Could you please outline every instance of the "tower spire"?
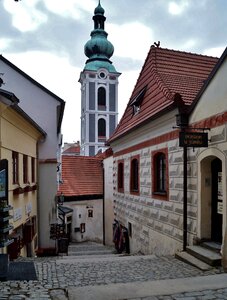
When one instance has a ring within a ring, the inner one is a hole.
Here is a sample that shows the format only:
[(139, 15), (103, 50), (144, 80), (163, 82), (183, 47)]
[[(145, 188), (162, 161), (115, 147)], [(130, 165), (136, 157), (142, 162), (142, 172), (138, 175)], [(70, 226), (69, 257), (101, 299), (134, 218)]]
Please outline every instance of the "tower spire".
[(99, 0), (98, 5), (95, 9), (93, 18), (94, 24), (94, 28), (90, 35), (91, 39), (85, 44), (84, 49), (85, 55), (89, 58), (87, 59), (85, 69), (93, 70), (95, 65), (101, 67), (107, 68), (111, 72), (117, 72), (109, 59), (113, 54), (114, 48), (111, 42), (107, 38), (108, 34), (105, 30), (105, 23), (106, 19), (105, 14), (104, 16), (105, 11), (101, 5), (100, 0)]

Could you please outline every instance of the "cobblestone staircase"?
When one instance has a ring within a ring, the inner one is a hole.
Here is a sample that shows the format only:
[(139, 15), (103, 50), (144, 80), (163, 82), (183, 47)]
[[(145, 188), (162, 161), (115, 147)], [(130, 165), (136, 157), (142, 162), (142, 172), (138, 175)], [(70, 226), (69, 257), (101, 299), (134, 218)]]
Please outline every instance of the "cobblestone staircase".
[(112, 256), (116, 254), (116, 249), (115, 251), (114, 247), (108, 246), (101, 244), (93, 242), (85, 242), (81, 243), (70, 243), (68, 250), (68, 256), (69, 258), (76, 257), (81, 256), (79, 257), (90, 256), (88, 257), (95, 256), (103, 256), (101, 255), (108, 256)]
[(175, 254), (176, 258), (177, 258), (194, 266), (204, 271), (209, 270), (214, 267), (222, 265), (221, 264), (221, 262), (220, 245), (216, 243), (212, 242), (204, 242), (199, 245), (189, 246), (187, 247), (186, 251), (180, 252)]

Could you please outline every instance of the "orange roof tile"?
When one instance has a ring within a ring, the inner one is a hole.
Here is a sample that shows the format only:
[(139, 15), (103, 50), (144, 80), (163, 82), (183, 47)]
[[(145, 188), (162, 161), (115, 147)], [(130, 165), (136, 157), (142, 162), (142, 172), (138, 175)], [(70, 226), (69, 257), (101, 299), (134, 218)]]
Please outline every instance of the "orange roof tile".
[[(132, 94), (125, 111), (117, 127), (108, 142), (110, 142), (118, 138), (148, 120), (156, 116), (163, 111), (174, 106), (174, 98), (176, 94), (180, 94), (185, 105), (190, 105), (193, 101), (214, 67), (218, 60), (218, 58), (172, 50), (151, 46), (150, 50), (143, 66)], [(140, 105), (140, 109), (139, 113), (133, 115), (133, 110), (132, 103), (134, 103), (137, 96), (142, 92), (146, 86), (146, 90)]]
[(68, 155), (72, 154), (76, 155), (80, 155), (80, 146), (72, 146), (67, 149), (63, 151), (62, 155)]
[(102, 160), (98, 158), (93, 157), (79, 156), (62, 156), (62, 178), (63, 182), (59, 188), (59, 193), (63, 193), (66, 196), (73, 196), (94, 195), (99, 195), (103, 194), (103, 175)]

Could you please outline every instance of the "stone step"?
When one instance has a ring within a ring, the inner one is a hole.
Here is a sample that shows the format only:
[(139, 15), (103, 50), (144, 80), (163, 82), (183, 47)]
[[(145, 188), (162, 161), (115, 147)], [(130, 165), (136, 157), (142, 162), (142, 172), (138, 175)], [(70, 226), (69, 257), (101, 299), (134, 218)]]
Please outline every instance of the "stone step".
[(92, 255), (104, 255), (113, 254), (114, 256), (114, 251), (110, 250), (96, 250), (98, 251), (93, 250), (81, 251), (79, 250), (71, 251), (69, 248), (68, 252), (68, 256), (75, 256)]
[(187, 252), (185, 251), (182, 252), (179, 252), (175, 254), (175, 257), (180, 260), (198, 268), (199, 269), (203, 271), (207, 271), (213, 268), (209, 265), (193, 256)]
[(216, 252), (219, 253), (220, 253), (221, 249), (221, 245), (222, 244), (211, 241), (205, 241), (207, 242), (202, 242), (201, 245), (203, 247)]
[(101, 255), (93, 254), (88, 254), (87, 256), (86, 252), (84, 255), (77, 255), (75, 252), (74, 254), (68, 255), (58, 256), (60, 257), (64, 257), (62, 258), (70, 260), (75, 259), (80, 259), (78, 260), (85, 259), (91, 259), (96, 258), (100, 259), (113, 258), (121, 256), (118, 254), (111, 254), (113, 253), (109, 254), (110, 253), (102, 255), (100, 254)]
[(185, 249), (188, 253), (202, 261), (211, 266), (220, 266), (221, 264), (221, 257), (220, 253), (218, 253), (200, 246), (189, 246)]

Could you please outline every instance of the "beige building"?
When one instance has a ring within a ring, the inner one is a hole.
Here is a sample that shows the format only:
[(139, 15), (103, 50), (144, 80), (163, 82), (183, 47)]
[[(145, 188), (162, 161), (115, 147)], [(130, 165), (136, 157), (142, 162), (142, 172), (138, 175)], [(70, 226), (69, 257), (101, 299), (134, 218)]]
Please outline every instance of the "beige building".
[[(0, 88), (0, 139), (1, 143), (0, 150), (0, 159), (8, 162), (8, 191), (6, 191), (8, 197), (0, 198), (1, 209), (0, 210), (3, 214), (9, 212), (10, 217), (7, 224), (0, 222), (0, 249), (2, 253), (8, 252), (11, 259), (17, 258), (19, 255), (24, 256), (33, 256), (38, 246), (38, 230), (37, 195), (38, 180), (37, 173), (38, 143), (45, 139), (46, 134), (18, 105), (19, 101), (14, 94)], [(10, 208), (7, 212), (3, 212), (4, 207)], [(2, 216), (1, 221), (7, 219), (6, 215)]]

